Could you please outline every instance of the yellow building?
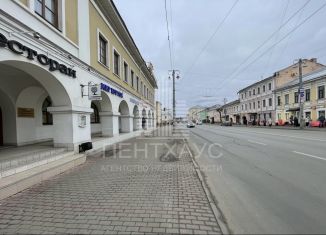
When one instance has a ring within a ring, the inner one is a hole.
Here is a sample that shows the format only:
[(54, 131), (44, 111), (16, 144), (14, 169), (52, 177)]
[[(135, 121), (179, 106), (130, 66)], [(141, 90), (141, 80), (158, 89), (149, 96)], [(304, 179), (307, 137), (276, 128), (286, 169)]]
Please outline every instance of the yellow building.
[[(304, 117), (310, 120), (315, 121), (321, 116), (325, 116), (326, 106), (325, 92), (326, 82), (326, 68), (321, 69), (303, 76), (303, 81), (304, 97), (302, 97), (302, 102), (304, 102)], [(289, 122), (291, 116), (299, 118), (299, 104), (300, 100), (298, 89), (299, 91), (299, 78), (284, 85), (275, 91), (276, 103), (276, 112), (278, 123), (284, 123)]]

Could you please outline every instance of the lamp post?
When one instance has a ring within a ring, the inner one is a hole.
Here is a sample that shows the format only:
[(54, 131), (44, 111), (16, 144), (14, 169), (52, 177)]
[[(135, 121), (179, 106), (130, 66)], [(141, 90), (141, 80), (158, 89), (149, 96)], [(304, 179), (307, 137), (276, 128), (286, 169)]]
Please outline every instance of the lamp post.
[[(176, 107), (175, 90), (175, 79), (180, 79), (180, 72), (181, 71), (177, 70), (172, 69), (174, 70), (169, 70), (170, 74), (172, 75), (173, 85), (173, 127), (175, 127), (176, 119), (175, 121), (176, 117)], [(171, 76), (169, 76), (169, 79), (171, 79)]]
[(302, 71), (303, 63), (304, 63), (301, 58), (299, 60), (298, 58), (299, 75), (299, 87), (298, 91), (299, 105), (299, 121), (300, 129), (303, 129), (305, 125), (303, 112), (304, 106), (304, 102), (303, 97), (304, 99), (304, 93), (302, 77)]

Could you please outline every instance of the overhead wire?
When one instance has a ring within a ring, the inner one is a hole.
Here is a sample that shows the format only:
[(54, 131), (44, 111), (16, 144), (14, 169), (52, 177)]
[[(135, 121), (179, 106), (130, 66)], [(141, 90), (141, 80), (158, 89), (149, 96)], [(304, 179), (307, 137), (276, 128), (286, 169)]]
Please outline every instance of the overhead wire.
[(168, 19), (167, 3), (167, 0), (164, 0), (165, 4), (165, 17), (167, 30), (168, 38), (169, 51), (170, 59), (170, 63), (171, 71), (173, 67), (172, 58), (172, 51), (171, 46), (170, 33)]
[[(291, 30), (284, 36), (279, 40), (271, 46), (268, 48), (245, 67), (234, 75), (234, 76), (229, 79), (228, 81), (232, 81), (237, 76), (241, 73), (243, 72), (249, 67), (263, 56), (276, 45), (283, 41), (285, 39), (289, 36), (299, 28), (306, 22), (316, 14), (320, 11), (326, 6), (326, 2), (316, 10), (302, 21), (296, 27)], [(219, 89), (222, 87), (220, 86), (218, 89)], [(227, 81), (225, 78), (224, 81)]]
[[(269, 55), (266, 66), (265, 67), (264, 66), (265, 70), (262, 76), (264, 77), (264, 75), (267, 69), (269, 69), (272, 57), (275, 50), (275, 46), (274, 46)], [(287, 2), (281, 18), (280, 25), (282, 25), (287, 12), (290, 0), (287, 0)], [(279, 29), (276, 35), (275, 40), (276, 41), (277, 41), (279, 37), (280, 31)]]
[(224, 78), (224, 81), (229, 79), (233, 77), (235, 73), (236, 75), (241, 68), (241, 67), (246, 64), (248, 60), (252, 57), (266, 44), (284, 27), (303, 9), (306, 7), (311, 0), (307, 0), (304, 4), (287, 19), (284, 23), (267, 38), (257, 47), (250, 53), (250, 55), (245, 58), (233, 71), (230, 75), (229, 74), (225, 80)]
[(211, 41), (214, 37), (216, 34), (220, 29), (227, 19), (231, 14), (236, 5), (238, 4), (239, 0), (236, 0), (232, 5), (231, 7), (226, 14), (220, 23), (218, 24), (213, 33), (209, 38), (201, 50), (195, 58), (194, 60), (186, 71), (185, 74), (188, 74), (191, 70), (193, 67), (197, 62), (202, 54), (207, 48)]

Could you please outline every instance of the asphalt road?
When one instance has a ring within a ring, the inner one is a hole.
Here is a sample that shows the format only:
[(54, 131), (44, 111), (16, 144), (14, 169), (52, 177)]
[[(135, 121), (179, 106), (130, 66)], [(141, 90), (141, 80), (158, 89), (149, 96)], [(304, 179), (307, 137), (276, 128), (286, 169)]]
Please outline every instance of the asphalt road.
[(201, 125), (190, 130), (189, 139), (195, 152), (199, 153), (196, 160), (207, 178), (207, 182), (224, 216), (230, 230), (235, 233), (326, 233), (326, 132), (270, 129), (263, 129), (240, 127), (226, 127)]

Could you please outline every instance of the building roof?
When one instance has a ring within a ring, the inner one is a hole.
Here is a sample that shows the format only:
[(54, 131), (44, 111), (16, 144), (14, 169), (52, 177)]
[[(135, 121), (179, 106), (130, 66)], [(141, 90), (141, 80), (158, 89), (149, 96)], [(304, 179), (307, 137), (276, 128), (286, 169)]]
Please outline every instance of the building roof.
[[(297, 63), (286, 67), (275, 72), (273, 75), (261, 80), (249, 85), (246, 87), (238, 91), (238, 93), (239, 93), (249, 88), (259, 84), (265, 82), (270, 79), (274, 78), (276, 73), (278, 73), (288, 69), (289, 68), (299, 63), (297, 61)], [(304, 62), (307, 61), (315, 62), (317, 64), (324, 66), (323, 64), (317, 63), (315, 58), (311, 58), (313, 59), (305, 59), (301, 60)]]
[(237, 104), (241, 103), (240, 102), (240, 99), (239, 99), (232, 101), (222, 106), (223, 108)]
[(194, 109), (205, 109), (206, 107), (205, 106), (197, 105), (195, 106), (194, 106), (190, 108), (189, 109), (189, 110)]
[[(308, 73), (304, 75), (303, 75), (302, 79), (303, 83), (310, 82), (310, 81), (319, 79), (324, 78), (326, 77), (326, 69), (325, 67), (318, 70)], [(280, 87), (281, 88), (276, 89), (276, 91), (285, 89), (291, 87), (299, 85), (299, 78), (297, 77), (296, 79), (287, 83)]]

